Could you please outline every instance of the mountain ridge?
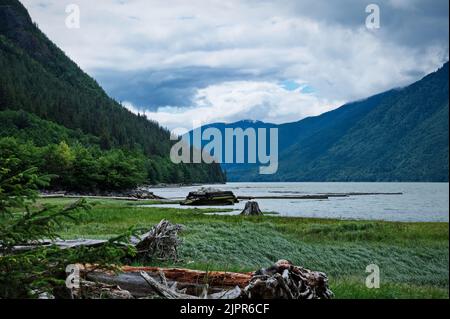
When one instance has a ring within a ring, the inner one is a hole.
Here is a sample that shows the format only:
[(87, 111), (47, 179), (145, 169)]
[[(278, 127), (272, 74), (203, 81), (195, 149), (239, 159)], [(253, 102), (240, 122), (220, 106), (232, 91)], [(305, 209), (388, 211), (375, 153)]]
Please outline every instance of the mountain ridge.
[[(166, 183), (200, 183), (225, 182), (225, 177), (218, 164), (184, 165), (176, 165), (169, 160), (170, 150), (174, 142), (170, 140), (170, 132), (144, 116), (135, 115), (106, 94), (96, 81), (87, 74), (47, 37), (33, 22), (26, 8), (18, 0), (0, 0), (0, 106), (1, 118), (11, 118), (13, 113), (3, 113), (11, 111), (28, 113), (42, 120), (35, 119), (27, 115), (19, 116), (15, 113), (12, 117), (29, 118), (30, 123), (41, 125), (46, 129), (52, 127), (47, 121), (55, 123), (72, 131), (81, 131), (80, 138), (84, 140), (93, 135), (96, 141), (95, 146), (104, 151), (119, 149), (128, 154), (142, 154), (149, 159), (146, 164), (148, 177), (148, 181)], [(65, 138), (73, 133), (62, 133), (65, 129), (59, 128), (54, 130), (55, 138)], [(34, 136), (25, 136), (10, 126), (8, 132), (16, 132), (16, 138), (34, 140)], [(29, 130), (30, 134), (34, 134), (35, 130)], [(6, 130), (2, 133), (7, 134)]]
[[(299, 121), (277, 125), (269, 123), (257, 122), (253, 125), (246, 125), (245, 128), (274, 127), (279, 128), (279, 171), (273, 175), (258, 175), (258, 165), (248, 164), (222, 164), (230, 181), (437, 181), (448, 182), (448, 65), (447, 61), (441, 68), (410, 85), (401, 88), (397, 88), (354, 102), (348, 103), (338, 108), (315, 117), (309, 117)], [(242, 123), (253, 123), (248, 121), (227, 124), (219, 123), (210, 124), (205, 127), (216, 127), (223, 131), (227, 127), (235, 127)]]

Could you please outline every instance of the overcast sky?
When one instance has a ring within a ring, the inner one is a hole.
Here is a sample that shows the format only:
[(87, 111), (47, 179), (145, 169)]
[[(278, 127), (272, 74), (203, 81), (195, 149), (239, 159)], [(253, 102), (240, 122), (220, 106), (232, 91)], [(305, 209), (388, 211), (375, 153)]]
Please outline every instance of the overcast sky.
[[(70, 0), (21, 0), (41, 29), (71, 58), (100, 83), (110, 95), (134, 111), (146, 112), (147, 116), (170, 128), (190, 126), (192, 119), (208, 122), (222, 121), (229, 122), (246, 119), (279, 123), (294, 121), (330, 110), (346, 102), (363, 98), (388, 89), (406, 85), (435, 70), (448, 59), (449, 0), (376, 0), (380, 8), (380, 28), (373, 30), (366, 28), (366, 6), (373, 2), (362, 0), (188, 0)], [(80, 7), (80, 29), (66, 28), (66, 5), (74, 3)]]

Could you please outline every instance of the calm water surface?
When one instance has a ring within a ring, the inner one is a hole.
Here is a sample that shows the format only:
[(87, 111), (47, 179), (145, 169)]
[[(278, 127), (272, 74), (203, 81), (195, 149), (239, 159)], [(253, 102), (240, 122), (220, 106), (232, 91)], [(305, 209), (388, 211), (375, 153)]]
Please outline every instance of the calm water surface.
[[(320, 218), (401, 221), (449, 222), (449, 183), (443, 183), (229, 183), (225, 185), (214, 185), (210, 187), (233, 191), (236, 196), (281, 196), (308, 195), (326, 193), (403, 193), (403, 195), (377, 195), (355, 196), (340, 198), (330, 198), (326, 200), (274, 199), (261, 199), (257, 200), (262, 211), (279, 213), (279, 216), (313, 217)], [(158, 188), (151, 189), (155, 194), (172, 199), (182, 199), (191, 191), (197, 190), (200, 186), (190, 186), (188, 187)], [(234, 206), (226, 207), (235, 210), (230, 214), (238, 214), (245, 207), (245, 200)], [(170, 207), (193, 208), (178, 205), (157, 205), (164, 207)]]

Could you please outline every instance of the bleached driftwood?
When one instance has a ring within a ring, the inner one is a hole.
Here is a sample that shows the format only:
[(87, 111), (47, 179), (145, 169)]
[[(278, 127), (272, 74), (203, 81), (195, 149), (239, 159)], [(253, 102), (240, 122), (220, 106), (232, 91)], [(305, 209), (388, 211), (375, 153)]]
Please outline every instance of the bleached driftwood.
[(129, 291), (121, 289), (118, 285), (110, 285), (102, 283), (97, 282), (93, 282), (82, 280), (80, 283), (80, 288), (75, 290), (73, 296), (78, 299), (134, 299), (134, 297)]
[[(131, 238), (130, 243), (137, 249), (137, 254), (134, 258), (140, 261), (150, 261), (154, 259), (177, 261), (178, 255), (177, 247), (181, 243), (181, 239), (178, 237), (178, 233), (183, 229), (182, 225), (175, 225), (166, 220), (163, 220), (159, 223), (152, 227), (150, 231), (142, 235)], [(84, 239), (77, 239), (73, 240), (56, 240), (52, 241), (48, 240), (35, 242), (24, 245), (14, 246), (12, 252), (21, 252), (45, 247), (56, 246), (62, 249), (71, 249), (81, 247), (98, 247), (107, 243), (107, 240)], [(130, 245), (127, 243), (118, 243), (118, 245)]]
[(194, 296), (190, 295), (180, 292), (176, 289), (176, 284), (169, 288), (167, 281), (164, 279), (162, 279), (162, 283), (159, 283), (145, 272), (141, 270), (140, 275), (157, 295), (166, 299), (199, 299), (199, 297)]

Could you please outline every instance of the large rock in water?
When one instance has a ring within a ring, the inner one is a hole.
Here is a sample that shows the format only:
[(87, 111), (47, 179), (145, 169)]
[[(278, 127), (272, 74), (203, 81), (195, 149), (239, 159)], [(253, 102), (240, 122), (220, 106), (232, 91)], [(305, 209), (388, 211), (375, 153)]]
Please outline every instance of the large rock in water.
[(230, 191), (222, 191), (217, 189), (211, 188), (202, 188), (197, 191), (189, 193), (185, 200), (180, 204), (183, 205), (194, 206), (201, 205), (199, 206), (206, 205), (233, 205), (239, 202), (236, 196)]

